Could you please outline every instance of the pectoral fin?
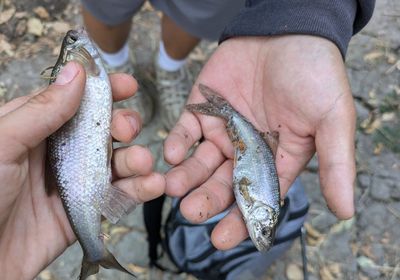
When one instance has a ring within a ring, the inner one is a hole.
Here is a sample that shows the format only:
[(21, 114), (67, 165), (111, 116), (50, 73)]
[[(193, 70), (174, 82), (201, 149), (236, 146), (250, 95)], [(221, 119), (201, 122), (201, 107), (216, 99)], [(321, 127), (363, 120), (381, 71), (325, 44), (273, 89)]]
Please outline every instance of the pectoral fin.
[(110, 184), (103, 199), (101, 207), (101, 211), (103, 216), (112, 223), (117, 223), (120, 219), (120, 218), (129, 213), (135, 208), (138, 203), (128, 196), (126, 193)]

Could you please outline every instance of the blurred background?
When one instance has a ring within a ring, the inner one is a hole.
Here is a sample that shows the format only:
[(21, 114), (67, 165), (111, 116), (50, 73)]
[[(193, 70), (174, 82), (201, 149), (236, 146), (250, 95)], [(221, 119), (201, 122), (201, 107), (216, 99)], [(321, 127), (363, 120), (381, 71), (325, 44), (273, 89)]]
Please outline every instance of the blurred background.
[[(372, 20), (361, 33), (353, 37), (347, 54), (346, 63), (358, 114), (357, 137), (357, 153), (356, 214), (352, 220), (339, 221), (329, 212), (319, 190), (317, 158), (311, 161), (301, 177), (310, 197), (311, 206), (306, 225), (308, 233), (306, 237), (310, 279), (400, 279), (400, 0), (378, 0)], [(0, 105), (11, 99), (31, 92), (45, 86), (47, 82), (40, 78), (41, 71), (55, 63), (65, 31), (82, 25), (79, 1), (21, 0), (0, 0)], [(141, 206), (117, 225), (103, 224), (103, 231), (107, 236), (107, 246), (115, 253), (116, 257), (141, 279), (196, 279), (191, 275), (166, 273), (148, 268), (147, 245)], [(155, 91), (152, 59), (159, 42), (160, 14), (146, 3), (134, 18), (132, 34), (129, 44), (134, 51), (137, 75), (144, 90)], [(75, 279), (79, 275), (82, 253), (79, 245), (75, 244), (39, 275), (36, 280), (60, 280)], [(299, 239), (293, 246), (284, 257), (275, 262), (263, 279), (303, 279)], [(169, 168), (162, 160), (162, 143), (168, 133), (162, 129), (156, 113), (151, 124), (145, 128), (136, 142), (148, 146), (157, 160), (156, 168), (163, 173)], [(216, 42), (202, 42), (190, 56), (190, 71), (196, 76), (205, 61), (217, 46)], [(100, 273), (89, 279), (131, 279), (121, 273), (102, 269)], [(162, 264), (173, 267), (165, 256)]]

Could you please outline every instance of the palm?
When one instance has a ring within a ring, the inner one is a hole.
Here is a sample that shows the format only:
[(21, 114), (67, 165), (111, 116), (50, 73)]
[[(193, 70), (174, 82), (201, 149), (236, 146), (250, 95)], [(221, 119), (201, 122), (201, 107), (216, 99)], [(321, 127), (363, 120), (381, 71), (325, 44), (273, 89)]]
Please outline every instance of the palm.
[[(85, 70), (78, 63), (69, 63), (80, 70), (73, 82), (63, 87), (54, 84), (39, 94), (14, 99), (0, 108), (0, 146), (8, 148), (0, 149), (0, 268), (3, 277), (10, 279), (31, 279), (76, 239), (69, 223), (60, 200), (52, 185), (46, 193), (45, 178), (45, 155), (46, 150), (45, 139), (71, 118), (78, 108), (84, 87)], [(164, 192), (165, 181), (162, 175), (152, 172), (152, 157), (149, 150), (139, 146), (115, 149), (112, 159), (114, 180), (113, 185), (121, 189), (135, 201), (139, 203), (156, 198)], [(138, 114), (126, 109), (116, 109), (113, 113), (111, 128), (111, 134), (116, 141), (131, 142), (140, 129), (140, 122)], [(116, 74), (110, 76), (115, 101), (124, 99), (132, 95), (137, 88), (135, 80), (128, 74)], [(25, 129), (15, 129), (21, 126)]]
[[(354, 111), (352, 100), (340, 54), (334, 45), (322, 39), (306, 36), (288, 36), (271, 39), (243, 38), (229, 40), (221, 45), (206, 64), (198, 78), (198, 83), (203, 83), (217, 91), (235, 108), (261, 131), (279, 131), (279, 141), (276, 160), (282, 195), (286, 193), (291, 184), (317, 149), (320, 158), (321, 186), (329, 206), (340, 216), (346, 217), (352, 214), (352, 183), (354, 167), (352, 147), (354, 124)], [(192, 159), (187, 160), (170, 172), (167, 178), (167, 193), (174, 195), (182, 195), (192, 188), (202, 185), (182, 201), (181, 210), (188, 219), (194, 222), (202, 222), (206, 216), (211, 216), (223, 210), (233, 202), (232, 191), (221, 186), (231, 183), (231, 167), (229, 159), (233, 157), (233, 149), (228, 138), (223, 121), (217, 118), (185, 112), (177, 126), (166, 143), (166, 158), (173, 164), (179, 163), (183, 152), (176, 146), (174, 150), (172, 142), (179, 140), (179, 134), (190, 135), (189, 139), (198, 140), (202, 134), (205, 140), (197, 149)], [(214, 231), (214, 244), (218, 235), (223, 236), (222, 228), (230, 226), (228, 215)], [(188, 103), (196, 103), (205, 101), (195, 86)], [(183, 174), (196, 165), (205, 167), (203, 172), (197, 167), (196, 172), (204, 175), (188, 177)], [(200, 198), (205, 195), (213, 198), (210, 202), (205, 202)], [(339, 148), (341, 155), (331, 157)], [(201, 212), (208, 215), (197, 215), (199, 207)], [(338, 172), (343, 172), (342, 177), (338, 178)], [(338, 137), (334, 142), (330, 137)], [(337, 185), (341, 188), (333, 190)], [(184, 140), (185, 145), (190, 141)], [(241, 228), (246, 231), (242, 223)], [(219, 248), (228, 248), (223, 245)], [(183, 179), (184, 183), (178, 184)]]
[[(6, 248), (7, 257), (16, 261), (15, 265), (18, 266), (20, 261), (23, 259), (29, 264), (25, 275), (35, 275), (36, 269), (54, 258), (62, 252), (64, 248), (73, 242), (75, 238), (66, 216), (59, 198), (54, 191), (50, 196), (45, 192), (44, 177), (44, 152), (45, 146), (43, 144), (29, 152), (21, 162), (15, 162), (3, 167), (10, 176), (3, 178), (15, 183), (12, 192), (6, 195), (0, 194), (1, 199), (0, 204), (5, 210), (0, 212), (5, 214), (0, 221), (2, 224), (7, 223), (2, 234), (0, 241), (0, 248)], [(45, 252), (45, 254), (38, 254), (38, 252)], [(2, 191), (7, 191), (3, 187)], [(25, 278), (21, 274), (21, 278)]]

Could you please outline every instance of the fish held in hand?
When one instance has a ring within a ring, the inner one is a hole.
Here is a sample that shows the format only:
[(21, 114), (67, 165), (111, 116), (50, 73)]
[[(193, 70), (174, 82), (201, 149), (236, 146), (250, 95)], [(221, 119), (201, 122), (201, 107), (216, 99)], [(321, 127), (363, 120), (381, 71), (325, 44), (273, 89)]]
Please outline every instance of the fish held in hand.
[(130, 212), (137, 204), (124, 193), (111, 185), (111, 165), (112, 143), (110, 131), (112, 111), (112, 94), (109, 79), (98, 52), (85, 31), (81, 29), (68, 31), (63, 41), (59, 57), (52, 71), (50, 83), (54, 82), (62, 67), (69, 61), (77, 61), (83, 65), (86, 71), (86, 80), (85, 91), (79, 108), (74, 117), (48, 138), (48, 161), (64, 207), (71, 225), (82, 247), (84, 254), (81, 271), (80, 279), (85, 279), (89, 276), (98, 272), (100, 266), (107, 268), (114, 268), (132, 275), (129, 271), (125, 269), (105, 247), (101, 232), (101, 216), (106, 217), (110, 222), (115, 223), (124, 215)]
[(235, 152), (234, 157), (233, 180), (233, 188), (236, 202), (242, 214), (251, 239), (259, 251), (267, 251), (273, 244), (277, 222), (280, 211), (280, 193), (279, 182), (275, 164), (275, 159), (273, 151), (267, 142), (271, 144), (276, 140), (277, 136), (268, 138), (270, 136), (260, 132), (225, 100), (219, 94), (203, 84), (199, 84), (199, 89), (202, 95), (206, 98), (207, 102), (198, 104), (192, 104), (186, 105), (186, 109), (190, 111), (223, 118), (227, 121), (226, 126), (229, 136), (233, 144)]

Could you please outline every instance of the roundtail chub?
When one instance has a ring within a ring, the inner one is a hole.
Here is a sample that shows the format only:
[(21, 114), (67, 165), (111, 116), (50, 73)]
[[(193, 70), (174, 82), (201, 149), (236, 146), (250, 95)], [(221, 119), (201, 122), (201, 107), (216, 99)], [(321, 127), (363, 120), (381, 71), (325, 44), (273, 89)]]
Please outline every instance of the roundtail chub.
[(74, 116), (48, 139), (47, 163), (51, 171), (47, 175), (50, 182), (55, 181), (65, 210), (71, 225), (82, 247), (84, 254), (81, 271), (79, 279), (83, 280), (89, 276), (98, 272), (100, 267), (116, 269), (134, 276), (131, 272), (125, 269), (107, 249), (104, 244), (101, 232), (101, 216), (106, 217), (110, 222), (115, 223), (123, 216), (131, 211), (136, 206), (136, 202), (129, 198), (125, 193), (111, 185), (111, 162), (112, 146), (110, 130), (112, 110), (112, 93), (108, 76), (96, 48), (91, 41), (85, 31), (81, 29), (68, 31), (64, 38), (58, 60), (52, 70), (50, 83), (54, 82), (62, 67), (69, 61), (76, 61), (82, 64), (87, 72), (85, 91), (79, 109)]
[(227, 131), (234, 148), (233, 188), (236, 202), (241, 212), (251, 239), (259, 251), (266, 251), (273, 245), (276, 227), (280, 210), (280, 192), (278, 176), (276, 171), (274, 151), (276, 148), (279, 134), (276, 131), (264, 133), (260, 132), (243, 116), (238, 112), (220, 95), (215, 91), (201, 83), (198, 88), (207, 101), (199, 104), (190, 104), (186, 105), (186, 109), (192, 112), (223, 118), (226, 122)]

